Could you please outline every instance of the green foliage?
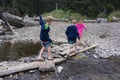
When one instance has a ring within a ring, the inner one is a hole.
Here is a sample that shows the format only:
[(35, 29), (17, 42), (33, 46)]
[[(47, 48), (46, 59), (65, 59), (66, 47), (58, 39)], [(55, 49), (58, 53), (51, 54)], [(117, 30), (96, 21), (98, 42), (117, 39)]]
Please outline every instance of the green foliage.
[[(5, 0), (3, 1), (5, 1), (5, 10), (7, 10), (11, 12), (12, 11), (12, 12), (17, 14), (17, 15), (21, 15), (22, 16), (23, 14), (27, 14), (31, 16), (34, 15), (39, 15), (43, 13), (46, 13), (51, 12), (50, 14), (52, 14), (56, 12), (56, 13), (57, 14), (52, 15), (59, 18), (62, 17), (69, 17), (67, 16), (74, 18), (74, 17), (77, 18), (82, 15), (85, 15), (92, 18), (95, 18), (99, 16), (104, 16), (108, 15), (112, 12), (116, 10), (119, 10), (120, 8), (120, 0)], [(55, 8), (58, 7), (59, 10), (58, 10), (54, 12), (52, 12), (50, 11), (57, 9)], [(2, 4), (2, 0), (0, 0), (0, 7), (4, 6)], [(60, 10), (63, 10), (67, 12), (63, 12)], [(13, 5), (15, 9), (15, 10), (13, 10)], [(12, 3), (15, 1), (17, 3)], [(57, 3), (57, 6), (56, 5)], [(16, 11), (14, 12), (13, 11), (14, 11)], [(64, 15), (66, 16), (63, 16)]]
[(106, 14), (102, 12), (103, 13), (98, 14), (98, 17), (106, 18), (108, 16)]
[(65, 16), (66, 16), (64, 11), (62, 10), (53, 10), (53, 11), (48, 13), (44, 13), (43, 16), (47, 16), (50, 15), (56, 18), (65, 18)]
[(86, 19), (88, 17), (84, 16), (83, 16), (79, 13), (77, 13), (73, 11), (69, 10), (65, 12), (66, 11), (60, 10), (54, 10), (51, 12), (42, 14), (42, 16), (49, 16), (50, 15), (56, 18), (68, 18), (70, 20), (75, 19), (79, 21), (81, 19)]
[(94, 17), (93, 18), (97, 17), (98, 14), (103, 12), (107, 15), (113, 11), (113, 10), (118, 9), (119, 9), (120, 5), (119, 7), (120, 1), (118, 0), (66, 0), (65, 3), (66, 1), (65, 8), (68, 10), (73, 10), (77, 12), (80, 12), (82, 15), (86, 15), (90, 17)]
[(114, 17), (120, 18), (120, 11), (117, 11), (110, 13), (109, 17), (112, 16), (116, 16)]
[(114, 22), (113, 17), (120, 18), (120, 11), (116, 11), (111, 13), (110, 14), (108, 17), (108, 21), (113, 22), (113, 20)]
[(32, 16), (34, 12), (33, 8), (34, 6), (33, 2), (34, 4), (34, 0), (29, 1), (31, 0), (17, 0), (17, 6), (19, 14), (20, 15), (28, 14)]
[(69, 10), (67, 11), (66, 12), (66, 17), (70, 19), (70, 20), (74, 19), (78, 20), (87, 18), (85, 17), (87, 16), (84, 16), (79, 13)]

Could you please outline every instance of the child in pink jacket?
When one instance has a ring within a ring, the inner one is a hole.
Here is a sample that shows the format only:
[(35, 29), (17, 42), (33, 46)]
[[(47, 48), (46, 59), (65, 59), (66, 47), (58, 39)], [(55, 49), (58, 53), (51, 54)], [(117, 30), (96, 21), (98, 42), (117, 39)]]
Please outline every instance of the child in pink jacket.
[(74, 23), (78, 31), (80, 40), (79, 39), (79, 44), (82, 37), (82, 35), (84, 28), (86, 30), (85, 24), (80, 20), (80, 22), (78, 22), (75, 20), (73, 20)]

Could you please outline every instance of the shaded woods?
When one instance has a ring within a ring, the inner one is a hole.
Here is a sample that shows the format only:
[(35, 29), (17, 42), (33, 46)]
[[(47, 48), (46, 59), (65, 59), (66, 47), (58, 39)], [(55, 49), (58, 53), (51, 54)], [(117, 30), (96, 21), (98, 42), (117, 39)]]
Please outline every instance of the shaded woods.
[(113, 11), (118, 10), (120, 9), (120, 1), (118, 0), (0, 0), (0, 8), (5, 11), (6, 10), (14, 14), (18, 15), (29, 14), (31, 16), (35, 15), (39, 15), (43, 13), (49, 12), (56, 9), (61, 9), (66, 11), (71, 10), (74, 12), (77, 12), (83, 15), (90, 17), (96, 17), (100, 14), (102, 13), (106, 15), (107, 15)]

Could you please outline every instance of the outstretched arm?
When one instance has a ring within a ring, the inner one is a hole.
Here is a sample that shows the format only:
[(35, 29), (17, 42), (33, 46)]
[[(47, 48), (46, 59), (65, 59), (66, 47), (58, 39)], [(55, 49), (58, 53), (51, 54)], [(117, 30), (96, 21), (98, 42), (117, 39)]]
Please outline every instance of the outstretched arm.
[(40, 24), (41, 25), (41, 29), (44, 30), (45, 30), (45, 23), (40, 15), (39, 25)]
[(44, 22), (41, 16), (38, 18), (40, 18), (39, 23), (41, 25), (43, 25)]

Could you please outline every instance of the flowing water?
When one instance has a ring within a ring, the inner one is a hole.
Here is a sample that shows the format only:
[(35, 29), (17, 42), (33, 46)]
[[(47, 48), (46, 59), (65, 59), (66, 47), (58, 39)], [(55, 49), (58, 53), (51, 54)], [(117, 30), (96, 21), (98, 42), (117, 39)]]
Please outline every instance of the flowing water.
[(40, 43), (39, 42), (35, 43), (28, 41), (24, 42), (17, 42), (13, 43), (9, 42), (4, 42), (0, 43), (0, 63), (2, 61), (17, 60), (23, 57), (33, 56), (34, 55), (38, 54), (38, 52), (40, 49)]

